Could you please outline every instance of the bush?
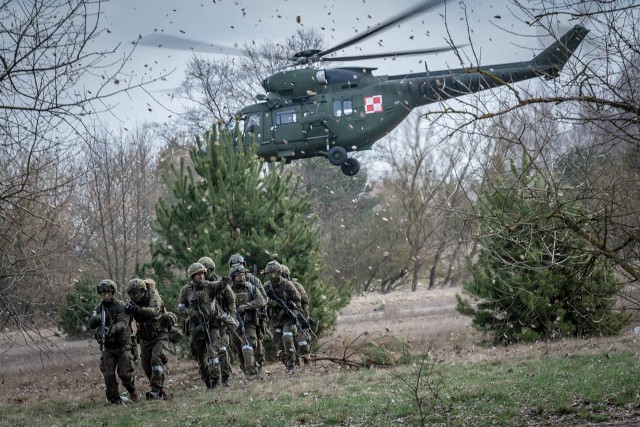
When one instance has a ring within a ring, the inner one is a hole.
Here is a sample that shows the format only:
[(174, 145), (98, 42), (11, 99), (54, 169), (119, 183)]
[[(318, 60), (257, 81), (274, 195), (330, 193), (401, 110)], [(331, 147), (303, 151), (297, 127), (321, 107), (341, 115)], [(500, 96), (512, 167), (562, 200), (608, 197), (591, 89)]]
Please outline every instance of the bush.
[(96, 280), (87, 276), (83, 276), (73, 287), (70, 293), (66, 296), (64, 306), (61, 311), (58, 323), (59, 328), (65, 332), (68, 338), (73, 339), (92, 337), (93, 333), (88, 328), (89, 319), (95, 306), (100, 303), (100, 297), (96, 291)]

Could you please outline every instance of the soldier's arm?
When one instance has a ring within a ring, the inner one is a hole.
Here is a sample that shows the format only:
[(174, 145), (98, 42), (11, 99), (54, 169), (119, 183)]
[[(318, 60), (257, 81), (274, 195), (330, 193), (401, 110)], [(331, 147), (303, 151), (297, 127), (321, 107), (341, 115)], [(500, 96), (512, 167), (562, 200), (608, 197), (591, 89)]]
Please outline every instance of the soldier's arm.
[(181, 288), (181, 290), (178, 299), (178, 308), (177, 306), (178, 312), (182, 315), (186, 315), (188, 311), (189, 305), (189, 303), (187, 299), (187, 292), (186, 288), (187, 284)]
[(295, 307), (299, 309), (301, 306), (301, 298), (300, 294), (293, 283), (289, 281), (287, 281), (286, 289), (287, 295), (287, 303), (292, 303)]
[(140, 307), (136, 313), (136, 317), (146, 320), (158, 318), (162, 313), (163, 303), (161, 298), (157, 292), (153, 294), (150, 294), (149, 303), (148, 307)]
[(302, 311), (306, 314), (308, 315), (309, 311), (309, 299), (308, 294), (305, 289), (303, 285), (298, 282), (297, 283), (297, 288), (301, 296), (301, 303)]
[(235, 309), (235, 295), (232, 289), (228, 286), (221, 291), (222, 292), (218, 295), (217, 299), (221, 307), (225, 312), (230, 313), (233, 307)]
[(254, 299), (246, 304), (253, 310), (256, 310), (266, 306), (267, 302), (260, 291), (254, 285)]
[(115, 314), (111, 320), (112, 320), (109, 330), (111, 335), (117, 334), (122, 332), (130, 330), (130, 317), (125, 311), (125, 304), (119, 301), (116, 304), (116, 309)]
[(265, 301), (265, 304), (268, 303), (269, 299), (266, 291), (262, 283), (257, 279), (256, 278), (256, 283), (254, 283), (254, 284), (263, 297)]
[(225, 294), (226, 298), (228, 298), (229, 305), (228, 310), (229, 315), (230, 315), (235, 318), (237, 310), (236, 303), (236, 299), (235, 294), (229, 285), (225, 285), (223, 290), (221, 292)]
[(101, 321), (100, 312), (102, 308), (100, 304), (95, 307), (89, 322), (89, 327), (90, 329), (94, 329), (100, 326), (101, 325)]

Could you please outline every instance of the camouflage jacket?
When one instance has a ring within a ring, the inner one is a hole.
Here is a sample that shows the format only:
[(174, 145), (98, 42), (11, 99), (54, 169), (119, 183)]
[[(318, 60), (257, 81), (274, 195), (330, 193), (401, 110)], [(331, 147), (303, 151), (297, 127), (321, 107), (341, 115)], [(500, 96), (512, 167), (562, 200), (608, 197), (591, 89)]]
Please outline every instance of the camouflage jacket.
[(245, 306), (247, 307), (242, 316), (243, 323), (258, 324), (258, 310), (259, 310), (267, 306), (267, 302), (260, 291), (256, 287), (256, 286), (248, 281), (241, 284), (232, 283), (231, 288), (235, 295), (236, 307)]
[[(131, 337), (130, 317), (125, 311), (125, 304), (119, 300), (115, 299), (111, 302), (107, 303), (103, 302), (96, 306), (90, 319), (89, 325), (90, 329), (96, 329), (95, 338), (100, 345), (104, 345), (103, 351), (108, 350), (114, 351), (119, 350), (123, 351), (130, 347), (131, 343)], [(104, 311), (104, 329), (102, 323), (102, 314)]]
[(163, 301), (158, 292), (149, 292), (149, 296), (138, 304), (139, 309), (132, 315), (136, 325), (137, 333), (138, 338), (143, 341), (151, 340), (157, 338), (167, 338), (168, 332), (168, 326), (164, 320), (164, 313), (165, 313)]
[(309, 298), (307, 293), (305, 289), (301, 283), (300, 283), (295, 279), (291, 279), (291, 281), (294, 285), (299, 293), (301, 297), (301, 310), (303, 314), (307, 317), (309, 316)]
[[(279, 283), (266, 282), (264, 288), (269, 298), (268, 304), (269, 312), (269, 316), (272, 320), (285, 321), (295, 321), (295, 319), (290, 319), (292, 313), (296, 317), (301, 307), (301, 297), (294, 284), (290, 281), (282, 278)], [(281, 305), (285, 304), (286, 308)]]
[[(178, 308), (179, 312), (187, 317), (192, 330), (196, 328), (204, 321), (208, 323), (208, 327), (219, 327), (224, 324), (228, 324), (231, 320), (235, 323), (236, 310), (235, 303), (235, 297), (227, 284), (220, 280), (215, 282), (204, 281), (200, 286), (191, 281), (186, 285), (182, 287), (178, 300)], [(215, 299), (223, 293), (229, 294), (232, 301), (226, 314)]]

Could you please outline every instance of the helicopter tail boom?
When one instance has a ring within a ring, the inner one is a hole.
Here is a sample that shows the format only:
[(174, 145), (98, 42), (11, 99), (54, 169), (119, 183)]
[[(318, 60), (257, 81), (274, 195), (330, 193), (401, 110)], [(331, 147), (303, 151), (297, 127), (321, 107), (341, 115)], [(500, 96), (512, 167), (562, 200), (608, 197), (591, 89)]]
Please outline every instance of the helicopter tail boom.
[(566, 33), (559, 39), (530, 61), (501, 64), (463, 69), (453, 69), (403, 75), (388, 76), (386, 81), (392, 84), (399, 81), (407, 85), (409, 93), (405, 104), (411, 108), (452, 98), (538, 77), (549, 79), (557, 77), (559, 73), (580, 44), (589, 30), (581, 26), (576, 26)]
[(545, 69), (547, 75), (551, 78), (556, 77), (583, 40), (589, 31), (584, 27), (580, 25), (576, 25), (559, 39), (535, 57), (531, 62), (532, 66), (537, 69)]

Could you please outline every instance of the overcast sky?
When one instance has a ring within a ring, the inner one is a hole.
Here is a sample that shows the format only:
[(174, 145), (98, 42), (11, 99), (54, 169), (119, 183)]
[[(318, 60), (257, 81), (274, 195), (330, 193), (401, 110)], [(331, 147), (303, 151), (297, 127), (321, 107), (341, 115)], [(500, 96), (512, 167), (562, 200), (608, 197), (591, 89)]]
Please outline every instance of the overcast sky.
[[(213, 43), (241, 48), (247, 43), (268, 41), (282, 42), (293, 34), (299, 26), (319, 29), (324, 36), (326, 48), (339, 44), (367, 28), (390, 18), (420, 2), (415, 0), (273, 0), (266, 1), (248, 0), (207, 0), (177, 2), (173, 0), (108, 0), (104, 5), (103, 26), (109, 30), (100, 41), (110, 46), (120, 43), (126, 49), (139, 37), (158, 32)], [(474, 45), (481, 55), (481, 65), (528, 60), (541, 45), (535, 38), (509, 36), (501, 27), (518, 34), (535, 35), (536, 31), (519, 22), (510, 11), (505, 0), (470, 0), (465, 3), (448, 1), (445, 5), (410, 19), (344, 51), (344, 54), (352, 54), (388, 51), (445, 46), (445, 18), (457, 44), (468, 44), (464, 8), (465, 4)], [(178, 86), (183, 79), (186, 62), (194, 53), (139, 45), (127, 70), (136, 75), (156, 75), (174, 70), (168, 81), (155, 83), (150, 89), (161, 99), (167, 100), (162, 94), (167, 89)], [(377, 75), (424, 71), (424, 60), (431, 71), (460, 65), (452, 53), (388, 60), (359, 61), (357, 65), (378, 67)], [(132, 99), (122, 98), (116, 111), (121, 120), (110, 119), (111, 127), (131, 127), (144, 121), (165, 121), (171, 113), (155, 104), (142, 93), (138, 93)], [(167, 103), (168, 108), (179, 109), (178, 105)], [(211, 54), (195, 52), (204, 56)]]

